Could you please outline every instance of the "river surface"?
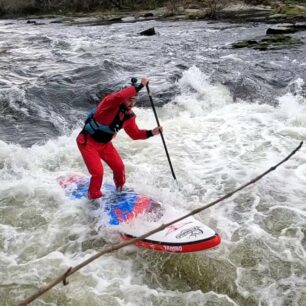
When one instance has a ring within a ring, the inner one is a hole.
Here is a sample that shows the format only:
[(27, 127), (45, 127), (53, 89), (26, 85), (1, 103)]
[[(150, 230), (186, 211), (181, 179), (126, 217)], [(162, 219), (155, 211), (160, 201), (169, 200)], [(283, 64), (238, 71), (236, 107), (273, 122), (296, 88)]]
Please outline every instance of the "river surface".
[[(62, 175), (87, 172), (75, 142), (86, 115), (104, 95), (127, 84), (131, 77), (149, 76), (152, 96), (155, 103), (179, 186), (175, 187), (160, 137), (155, 137), (145, 141), (131, 141), (123, 131), (113, 140), (125, 162), (127, 173), (127, 184), (142, 193), (148, 194), (180, 212), (173, 217), (204, 205), (247, 182), (284, 158), (306, 137), (306, 45), (264, 52), (250, 49), (231, 49), (231, 43), (263, 36), (267, 28), (266, 24), (231, 24), (216, 22), (168, 22), (152, 21), (96, 26), (54, 24), (44, 19), (44, 25), (35, 26), (23, 20), (0, 20), (0, 306), (13, 305), (32, 294), (38, 288), (95, 253), (108, 243), (118, 240), (118, 234), (110, 230), (97, 230), (96, 220), (89, 218), (87, 201), (73, 202), (67, 198), (55, 179)], [(100, 258), (71, 277), (69, 286), (59, 285), (31, 304), (45, 306), (189, 305), (306, 306), (306, 150), (305, 145), (294, 157), (254, 185), (196, 216), (222, 236), (222, 243), (217, 249), (186, 255), (164, 254), (134, 247), (129, 247)], [(135, 111), (139, 126), (150, 129), (156, 125), (147, 94), (144, 89), (139, 96)], [(139, 36), (138, 32), (154, 26), (158, 34), (150, 37)], [(105, 182), (112, 182), (110, 170), (106, 167)], [(306, 42), (306, 31), (293, 34)]]

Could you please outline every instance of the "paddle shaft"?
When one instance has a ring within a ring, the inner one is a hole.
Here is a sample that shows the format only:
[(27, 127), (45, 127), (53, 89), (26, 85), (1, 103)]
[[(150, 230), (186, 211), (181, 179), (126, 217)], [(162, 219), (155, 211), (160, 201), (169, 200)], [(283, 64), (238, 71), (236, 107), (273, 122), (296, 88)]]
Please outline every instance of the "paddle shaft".
[[(175, 181), (177, 180), (175, 175), (173, 167), (171, 161), (170, 156), (168, 152), (166, 144), (162, 131), (160, 131), (161, 138), (163, 143), (164, 147), (167, 157), (172, 174), (173, 177)], [(154, 114), (158, 127), (161, 127), (159, 121), (157, 114), (150, 91), (148, 84), (147, 83), (146, 87), (150, 101), (152, 109), (153, 109)]]

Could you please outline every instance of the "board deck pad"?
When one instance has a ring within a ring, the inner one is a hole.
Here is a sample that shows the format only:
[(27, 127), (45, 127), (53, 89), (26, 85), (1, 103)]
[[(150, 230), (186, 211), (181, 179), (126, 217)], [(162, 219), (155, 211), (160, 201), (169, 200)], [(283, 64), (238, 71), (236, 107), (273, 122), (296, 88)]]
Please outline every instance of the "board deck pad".
[[(103, 184), (103, 197), (93, 203), (89, 201), (89, 205), (97, 205), (95, 212), (95, 217), (101, 220), (106, 227), (117, 227), (123, 239), (127, 240), (138, 237), (163, 224), (170, 220), (162, 220), (165, 214), (165, 209), (164, 205), (148, 196), (139, 194), (132, 189), (125, 188), (122, 192), (117, 192), (113, 184)], [(166, 228), (163, 230), (135, 243), (135, 245), (159, 251), (175, 253), (183, 253), (196, 252), (215, 247), (221, 242), (220, 236), (213, 230), (191, 216)], [(78, 200), (87, 198), (89, 179), (87, 176), (79, 175), (72, 175), (58, 178), (58, 182), (65, 191), (66, 195), (73, 200)]]

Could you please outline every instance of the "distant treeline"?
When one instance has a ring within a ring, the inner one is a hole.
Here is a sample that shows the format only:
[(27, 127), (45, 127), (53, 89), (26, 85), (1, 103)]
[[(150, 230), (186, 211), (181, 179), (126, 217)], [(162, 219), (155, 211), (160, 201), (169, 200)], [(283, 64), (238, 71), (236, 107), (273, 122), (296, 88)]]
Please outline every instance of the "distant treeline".
[(164, 0), (0, 0), (0, 14), (33, 14), (43, 12), (78, 11), (82, 11), (87, 12), (99, 9), (115, 9), (119, 10), (130, 9), (149, 9), (164, 5), (168, 1)]
[[(158, 7), (165, 6), (171, 10), (176, 9), (180, 6), (182, 6), (186, 8), (196, 6), (203, 8), (204, 7), (208, 7), (213, 10), (226, 5), (235, 3), (237, 0), (0, 0), (0, 15), (20, 15), (35, 14), (57, 12), (57, 13), (74, 12), (88, 12), (96, 10), (109, 10), (113, 9), (118, 10), (137, 10), (154, 9)], [(243, 2), (254, 5), (263, 4), (270, 4), (274, 2), (280, 3), (297, 2), (302, 2), (306, 0), (297, 1), (293, 0), (241, 0), (238, 2)]]

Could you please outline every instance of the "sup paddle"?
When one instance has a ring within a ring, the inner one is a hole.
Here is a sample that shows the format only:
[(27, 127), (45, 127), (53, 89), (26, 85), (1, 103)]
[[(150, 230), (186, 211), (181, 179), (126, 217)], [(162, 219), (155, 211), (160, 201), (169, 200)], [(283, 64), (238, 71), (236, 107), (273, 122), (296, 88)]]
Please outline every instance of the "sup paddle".
[[(166, 144), (162, 131), (160, 131), (161, 138), (163, 143), (164, 147), (167, 157), (172, 174), (173, 177), (176, 182), (178, 182), (177, 181), (173, 168), (171, 161), (170, 156), (168, 152)], [(152, 97), (150, 93), (149, 85), (147, 83), (146, 87), (151, 104), (154, 114), (158, 127), (161, 127), (159, 121), (154, 104)]]

